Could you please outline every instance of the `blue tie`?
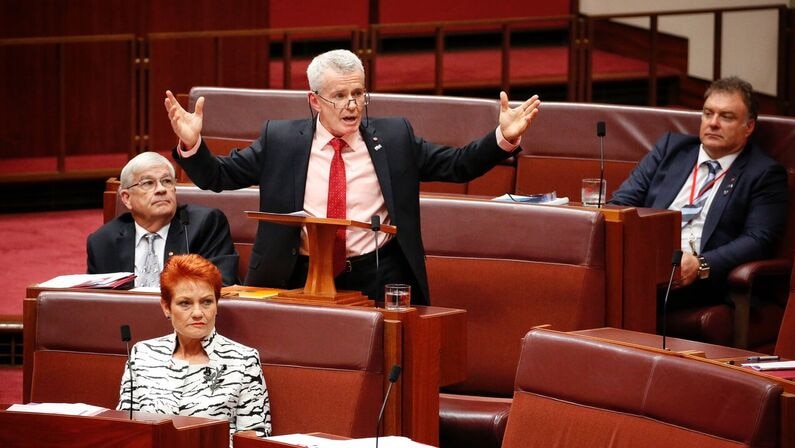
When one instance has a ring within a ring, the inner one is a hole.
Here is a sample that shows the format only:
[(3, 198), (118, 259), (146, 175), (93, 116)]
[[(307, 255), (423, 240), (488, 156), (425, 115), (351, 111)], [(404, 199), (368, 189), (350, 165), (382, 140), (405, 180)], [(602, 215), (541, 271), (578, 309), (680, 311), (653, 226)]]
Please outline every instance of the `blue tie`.
[(707, 166), (708, 172), (702, 181), (698, 188), (698, 193), (693, 203), (684, 205), (681, 210), (682, 218), (682, 227), (683, 227), (699, 216), (709, 195), (709, 192), (714, 185), (713, 181), (715, 180), (717, 174), (721, 167), (718, 161), (712, 160), (707, 160), (701, 164)]

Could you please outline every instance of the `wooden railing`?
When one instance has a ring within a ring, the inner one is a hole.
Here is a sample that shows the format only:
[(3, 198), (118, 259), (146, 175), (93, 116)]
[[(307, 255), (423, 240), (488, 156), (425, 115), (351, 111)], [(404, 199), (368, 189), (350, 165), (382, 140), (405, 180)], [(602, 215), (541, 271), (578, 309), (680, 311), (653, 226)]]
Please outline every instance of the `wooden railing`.
[[(57, 93), (50, 101), (57, 117), (51, 129), (41, 126), (45, 137), (30, 138), (32, 143), (0, 135), (0, 142), (10, 143), (16, 153), (46, 140), (48, 146), (34, 149), (29, 155), (57, 156), (56, 173), (50, 173), (51, 178), (76, 174), (67, 166), (66, 157), (73, 153), (69, 143), (74, 135), (90, 135), (92, 130), (112, 124), (116, 141), (110, 144), (107, 134), (103, 143), (79, 149), (83, 153), (108, 153), (133, 155), (146, 150), (167, 150), (173, 143), (173, 135), (161, 107), (164, 88), (184, 93), (194, 85), (219, 85), (270, 89), (275, 85), (270, 72), (270, 61), (282, 62), (282, 88), (297, 88), (293, 82), (296, 45), (311, 44), (321, 48), (328, 43), (349, 42), (349, 48), (360, 56), (366, 65), (368, 89), (379, 92), (379, 62), (386, 54), (383, 47), (385, 40), (407, 35), (420, 35), (433, 40), (432, 50), (434, 58), (432, 92), (441, 96), (450, 90), (445, 84), (444, 74), (447, 37), (463, 33), (479, 33), (499, 36), (500, 70), (499, 85), (491, 86), (507, 91), (516, 83), (511, 77), (511, 50), (517, 47), (512, 41), (516, 32), (554, 28), (569, 35), (565, 96), (568, 101), (591, 102), (594, 94), (593, 54), (600, 46), (595, 30), (597, 23), (614, 23), (615, 19), (648, 18), (648, 105), (658, 105), (660, 17), (708, 14), (714, 15), (715, 37), (713, 56), (713, 78), (721, 77), (723, 18), (726, 13), (768, 10), (777, 11), (779, 19), (777, 90), (778, 114), (792, 113), (788, 101), (790, 94), (787, 79), (788, 9), (780, 5), (603, 15), (567, 15), (489, 20), (412, 23), (371, 25), (367, 27), (349, 26), (159, 33), (137, 36), (130, 34), (8, 39), (0, 39), (0, 52), (10, 48), (55, 46), (54, 74), (37, 74), (38, 78), (57, 83)], [(93, 121), (79, 122), (77, 130), (68, 129), (67, 110), (74, 110), (74, 102), (90, 103), (107, 99), (87, 96), (72, 99), (65, 73), (65, 46), (123, 42), (127, 44), (128, 60), (124, 67), (110, 66), (101, 73), (121, 78), (112, 85), (119, 102), (115, 107), (129, 112), (129, 119), (109, 116), (96, 117), (96, 110), (106, 110), (94, 107)], [(260, 64), (240, 79), (228, 81), (239, 69), (230, 59), (253, 59)], [(17, 111), (7, 104), (0, 112), (0, 120)], [(30, 115), (29, 120), (39, 120), (34, 106), (20, 111)], [(0, 180), (18, 178), (25, 173), (0, 174)], [(239, 40), (253, 41), (250, 47), (237, 47)], [(117, 86), (124, 84), (129, 94), (119, 95)], [(171, 46), (167, 52), (156, 52), (160, 45)], [(273, 52), (274, 47), (282, 50), (280, 55)]]
[[(445, 38), (451, 34), (466, 32), (493, 33), (501, 35), (500, 54), (500, 89), (509, 92), (511, 87), (510, 64), (511, 36), (517, 30), (537, 29), (553, 23), (555, 27), (569, 29), (570, 42), (576, 34), (577, 20), (576, 15), (561, 15), (557, 16), (509, 18), (497, 20), (479, 20), (413, 23), (379, 24), (370, 25), (368, 31), (369, 45), (363, 52), (363, 58), (368, 61), (371, 74), (377, 74), (377, 58), (384, 39), (401, 34), (430, 35), (434, 36), (434, 73), (433, 94), (442, 95), (445, 91), (443, 75), (444, 71)], [(577, 100), (571, 95), (576, 81), (572, 76), (578, 71), (572, 69), (576, 61), (571, 56), (571, 46), (569, 46), (569, 59), (567, 79), (568, 100)], [(370, 76), (368, 89), (377, 91), (376, 76)]]
[(578, 54), (577, 58), (579, 63), (573, 65), (582, 71), (576, 77), (580, 82), (576, 88), (578, 101), (590, 102), (593, 94), (593, 75), (591, 55), (595, 44), (594, 31), (596, 22), (613, 21), (618, 19), (649, 18), (649, 43), (648, 62), (649, 66), (648, 105), (653, 106), (658, 105), (657, 90), (658, 82), (659, 18), (666, 17), (706, 14), (713, 15), (714, 30), (712, 72), (712, 79), (719, 79), (722, 75), (721, 71), (724, 15), (728, 13), (760, 11), (778, 11), (778, 33), (779, 39), (777, 51), (777, 93), (779, 114), (791, 113), (786, 102), (788, 95), (787, 64), (788, 38), (789, 34), (787, 24), (788, 8), (783, 5), (760, 5), (743, 7), (691, 9), (675, 11), (656, 11), (636, 13), (581, 16), (581, 25), (574, 28), (580, 33), (572, 44)]

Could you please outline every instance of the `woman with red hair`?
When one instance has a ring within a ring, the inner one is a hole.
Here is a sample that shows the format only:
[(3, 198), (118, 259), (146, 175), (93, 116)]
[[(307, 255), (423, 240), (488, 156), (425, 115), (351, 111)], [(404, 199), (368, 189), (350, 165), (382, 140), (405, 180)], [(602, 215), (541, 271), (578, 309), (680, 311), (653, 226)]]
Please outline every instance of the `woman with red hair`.
[[(224, 418), (229, 420), (230, 435), (242, 431), (254, 431), (258, 436), (265, 437), (271, 434), (269, 399), (257, 351), (222, 336), (216, 332), (215, 325), (222, 282), (221, 274), (214, 264), (199, 255), (191, 254), (170, 257), (160, 275), (161, 307), (165, 317), (171, 321), (175, 332), (165, 336), (136, 343), (130, 354), (131, 368), (125, 370), (121, 385), (119, 410), (130, 409), (153, 413)], [(130, 402), (131, 372), (134, 379), (132, 383), (133, 398)]]

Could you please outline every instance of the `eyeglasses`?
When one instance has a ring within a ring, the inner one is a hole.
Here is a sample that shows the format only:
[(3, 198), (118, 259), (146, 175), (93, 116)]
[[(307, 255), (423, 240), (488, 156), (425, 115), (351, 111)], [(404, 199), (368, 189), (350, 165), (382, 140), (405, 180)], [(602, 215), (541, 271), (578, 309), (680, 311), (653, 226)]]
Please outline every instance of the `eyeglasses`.
[(317, 96), (327, 102), (333, 105), (334, 108), (338, 110), (348, 109), (351, 102), (354, 102), (356, 107), (359, 108), (368, 105), (370, 101), (370, 94), (363, 90), (356, 90), (348, 94), (338, 93), (334, 94), (332, 98), (328, 99), (320, 95), (318, 91), (313, 91)]
[(162, 177), (159, 181), (151, 178), (144, 178), (133, 184), (124, 188), (129, 189), (135, 187), (139, 187), (143, 191), (147, 192), (151, 191), (155, 189), (158, 182), (166, 189), (170, 189), (175, 188), (176, 183), (174, 179), (170, 177)]

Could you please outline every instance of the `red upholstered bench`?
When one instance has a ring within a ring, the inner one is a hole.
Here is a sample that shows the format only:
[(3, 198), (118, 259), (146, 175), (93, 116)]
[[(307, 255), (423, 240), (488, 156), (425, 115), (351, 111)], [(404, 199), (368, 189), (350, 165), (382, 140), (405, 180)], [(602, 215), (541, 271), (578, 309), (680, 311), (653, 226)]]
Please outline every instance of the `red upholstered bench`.
[[(205, 97), (203, 133), (211, 150), (218, 154), (227, 154), (233, 147), (246, 147), (250, 142), (258, 137), (265, 122), (272, 119), (299, 119), (311, 116), (306, 91), (300, 90), (247, 89), (207, 87), (194, 87), (188, 95), (191, 109), (199, 97)], [(436, 143), (454, 146), (463, 145), (496, 129), (499, 110), (498, 101), (471, 98), (372, 93), (368, 112), (370, 116), (403, 116), (411, 122), (416, 135)], [(432, 183), (423, 184), (422, 191), (448, 192), (491, 195), (497, 196), (513, 190), (515, 175), (515, 161), (512, 157), (480, 178), (466, 184)]]
[(667, 447), (766, 447), (785, 446), (779, 438), (782, 426), (781, 413), (793, 396), (782, 396), (782, 385), (775, 379), (765, 378), (729, 367), (687, 358), (669, 352), (645, 350), (581, 336), (540, 329), (531, 331), (523, 338), (521, 357), (517, 372), (514, 398), (508, 421), (503, 448), (518, 448), (564, 446), (572, 448), (620, 446)]
[[(382, 313), (373, 310), (304, 306), (252, 300), (223, 298), (219, 305), (218, 332), (258, 350), (269, 392), (274, 434), (318, 431), (352, 437), (364, 437), (373, 435), (383, 394), (384, 330)], [(34, 338), (25, 339), (26, 346), (33, 345), (32, 376), (24, 378), (32, 393), (24, 401), (47, 402), (81, 402), (113, 408), (118, 404), (119, 387), (126, 357), (124, 344), (120, 340), (119, 329), (122, 324), (130, 325), (134, 342), (167, 334), (173, 330), (162, 314), (157, 296), (129, 293), (42, 292), (36, 302), (35, 320), (24, 323), (35, 327)]]
[(605, 325), (605, 218), (596, 210), (590, 210), (477, 200), (422, 197), (420, 202), (430, 290), (431, 304), (467, 309), (467, 380), (446, 388), (440, 398), (440, 443), (442, 447), (499, 447), (510, 403), (522, 335), (535, 326), (545, 324), (568, 330), (591, 328)]
[[(609, 198), (634, 167), (664, 133), (668, 131), (698, 135), (701, 112), (659, 108), (594, 104), (545, 102), (536, 121), (522, 138), (523, 152), (517, 157), (516, 194), (529, 194), (556, 190), (559, 195), (579, 202), (581, 178), (600, 176), (600, 144), (596, 134), (596, 122), (606, 122), (606, 136), (604, 140), (605, 170)], [(737, 267), (729, 276), (735, 308), (723, 305), (673, 313), (668, 323), (668, 331), (681, 337), (769, 352), (775, 343), (787, 298), (787, 284), (792, 264), (795, 235), (795, 207), (790, 207), (788, 226), (771, 260), (753, 262)], [(791, 198), (795, 195), (795, 119), (761, 115), (752, 139), (788, 170)], [(752, 295), (763, 298), (750, 307)]]

